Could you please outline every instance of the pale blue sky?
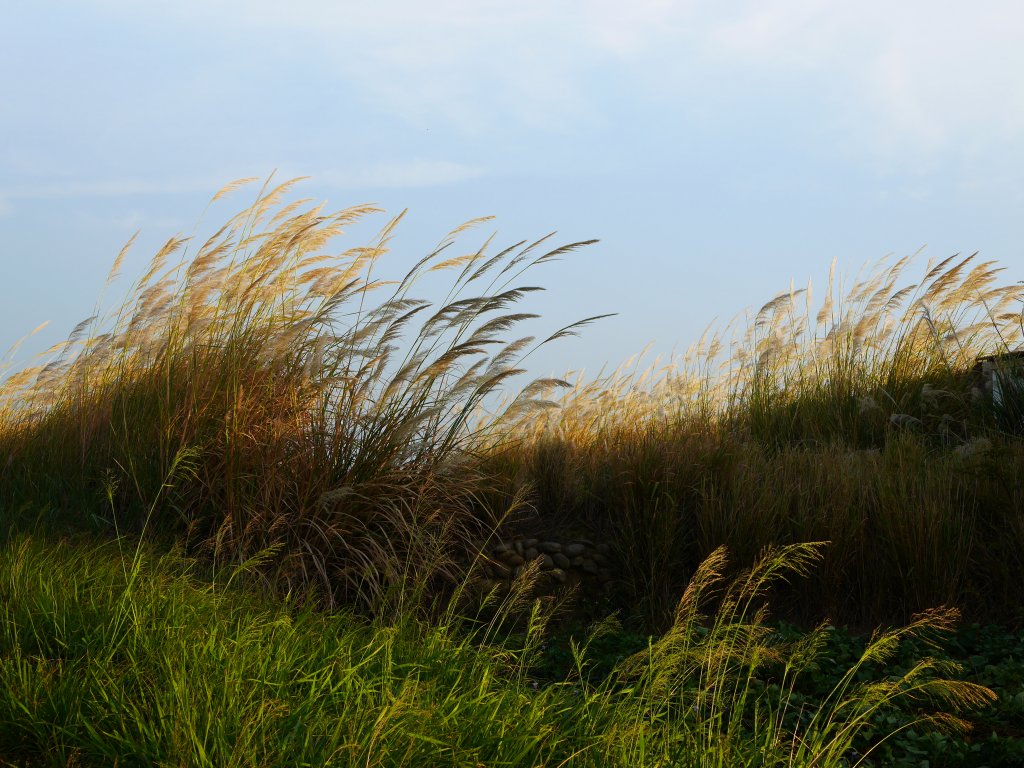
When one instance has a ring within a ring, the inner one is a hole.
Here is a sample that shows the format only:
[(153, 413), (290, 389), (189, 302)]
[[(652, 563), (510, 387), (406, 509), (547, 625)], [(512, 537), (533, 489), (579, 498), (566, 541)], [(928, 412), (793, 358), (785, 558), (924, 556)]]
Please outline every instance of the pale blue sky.
[[(452, 0), (358, 3), (322, 0), (79, 0), (67, 2), (0, 0), (0, 352), (45, 319), (52, 324), (24, 349), (30, 353), (63, 338), (77, 321), (90, 314), (111, 260), (134, 230), (143, 230), (125, 273), (133, 279), (159, 244), (176, 232), (190, 232), (212, 193), (229, 180), (250, 175), (313, 176), (302, 191), (339, 208), (364, 201), (411, 213), (395, 240), (394, 273), (425, 253), (452, 227), (471, 217), (494, 214), (499, 246), (559, 230), (558, 242), (600, 237), (601, 243), (532, 277), (549, 289), (533, 307), (546, 316), (538, 334), (587, 314), (621, 313), (537, 359), (538, 374), (617, 364), (652, 341), (658, 353), (687, 347), (716, 315), (725, 319), (789, 286), (823, 278), (833, 257), (848, 274), (886, 254), (974, 252), (1004, 263), (1008, 282), (1024, 278), (1024, 8), (1019, 2), (892, 2), (576, 0)], [(250, 197), (243, 195), (208, 215), (207, 225), (218, 224)]]

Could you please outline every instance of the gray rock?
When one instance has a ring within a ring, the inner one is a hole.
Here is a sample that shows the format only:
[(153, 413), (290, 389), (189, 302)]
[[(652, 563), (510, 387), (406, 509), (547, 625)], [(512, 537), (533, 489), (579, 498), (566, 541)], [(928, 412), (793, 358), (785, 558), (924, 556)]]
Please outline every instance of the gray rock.
[(543, 570), (549, 570), (554, 567), (554, 563), (551, 556), (547, 553), (543, 553), (539, 556), (540, 568)]
[(608, 563), (606, 558), (598, 552), (591, 553), (591, 559), (600, 566), (607, 566)]
[(553, 541), (543, 541), (537, 546), (541, 551), (549, 553), (557, 553), (562, 551), (562, 546), (559, 542)]
[(524, 548), (522, 540), (516, 540), (514, 543), (514, 549), (517, 554), (522, 555), (524, 551)]
[(605, 543), (597, 544), (596, 550), (603, 555), (607, 555), (610, 554), (611, 548), (609, 544)]
[(538, 551), (535, 547), (531, 546), (524, 552), (524, 557), (528, 560), (532, 560), (538, 557)]
[(591, 559), (588, 558), (583, 560), (582, 566), (583, 570), (589, 573), (595, 574), (598, 573), (599, 569), (596, 563)]
[(492, 552), (496, 555), (502, 555), (508, 553), (512, 551), (512, 547), (508, 543), (504, 542), (500, 542), (492, 548)]
[(521, 565), (526, 561), (523, 556), (514, 552), (513, 552), (506, 555), (503, 560), (506, 564), (513, 567)]
[(556, 568), (549, 571), (549, 575), (553, 578), (559, 582), (566, 582), (566, 574), (564, 570)]
[(574, 567), (582, 567), (585, 561), (585, 558), (581, 556), (572, 557), (571, 564)]
[(569, 557), (562, 553), (555, 553), (553, 556), (553, 560), (557, 566), (561, 569), (568, 569), (571, 565), (571, 561)]
[(562, 551), (567, 555), (572, 558), (582, 555), (585, 551), (587, 547), (583, 544), (576, 541), (565, 546)]
[(526, 538), (523, 543), (524, 547), (529, 548), (534, 547), (538, 544), (539, 540), (535, 538)]

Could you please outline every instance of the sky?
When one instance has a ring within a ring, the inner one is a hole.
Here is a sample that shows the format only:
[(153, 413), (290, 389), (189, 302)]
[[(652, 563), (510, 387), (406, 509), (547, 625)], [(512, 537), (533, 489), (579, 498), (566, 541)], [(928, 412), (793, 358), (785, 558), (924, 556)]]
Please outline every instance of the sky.
[[(533, 357), (536, 375), (613, 367), (649, 345), (654, 354), (684, 350), (710, 323), (762, 304), (794, 282), (822, 285), (832, 259), (851, 278), (863, 264), (924, 249), (922, 259), (977, 252), (1004, 265), (1007, 283), (1024, 279), (1024, 9), (1016, 0), (973, 3), (677, 0), (462, 0), (351, 2), (340, 0), (60, 0), (0, 0), (0, 354), (43, 321), (51, 324), (26, 342), (13, 360), (24, 364), (91, 314), (114, 256), (137, 229), (141, 233), (123, 271), (122, 293), (170, 235), (193, 232), (213, 192), (237, 177), (311, 177), (299, 191), (337, 209), (371, 201), (393, 213), (409, 209), (382, 269), (397, 276), (463, 220), (493, 214), (480, 236), (495, 232), (497, 247), (557, 231), (556, 243), (598, 238), (600, 242), (531, 276), (548, 290), (529, 307), (542, 314), (537, 336), (587, 315), (619, 313)], [(252, 199), (243, 192), (206, 213), (198, 232), (209, 232)], [(336, 250), (367, 242), (372, 228), (342, 235)]]

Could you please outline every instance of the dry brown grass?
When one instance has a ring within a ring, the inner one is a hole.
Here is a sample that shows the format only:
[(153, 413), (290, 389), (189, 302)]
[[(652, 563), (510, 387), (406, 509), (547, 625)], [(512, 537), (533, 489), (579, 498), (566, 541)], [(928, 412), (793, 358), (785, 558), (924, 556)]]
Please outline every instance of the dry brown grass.
[(804, 617), (830, 614), (861, 625), (903, 620), (915, 611), (944, 603), (966, 605), (974, 616), (1023, 621), (1006, 602), (1024, 572), (1021, 510), (1024, 491), (1017, 477), (1023, 423), (998, 418), (978, 389), (971, 370), (978, 355), (1015, 349), (1021, 343), (1023, 286), (997, 284), (1001, 268), (972, 256), (927, 265), (920, 280), (906, 281), (915, 260), (884, 261), (845, 290), (833, 269), (822, 305), (815, 308), (808, 289), (785, 291), (756, 311), (716, 332), (710, 329), (683, 357), (642, 367), (633, 360), (608, 376), (578, 381), (558, 398), (561, 407), (519, 422), (493, 451), (494, 472), (533, 484), (539, 518), (557, 518), (615, 542), (619, 557), (621, 602), (656, 625), (668, 621), (674, 597), (698, 562), (723, 543), (748, 564), (764, 546), (818, 540), (832, 542), (817, 577), (780, 602), (789, 613)]
[[(539, 379), (498, 403), (533, 348), (579, 331), (592, 317), (536, 340), (517, 331), (536, 316), (515, 306), (539, 288), (522, 281), (524, 272), (586, 244), (550, 248), (547, 237), (491, 253), (491, 244), (453, 251), (479, 219), (459, 226), (402, 276), (380, 278), (400, 216), (388, 220), (372, 243), (334, 253), (327, 249), (349, 226), (380, 212), (366, 205), (329, 213), (305, 200), (286, 201), (294, 182), (261, 189), (256, 200), (190, 254), (191, 240), (170, 238), (112, 317), (84, 320), (43, 364), (10, 375), (0, 390), (0, 459), (4, 466), (3, 504), (49, 504), (54, 513), (139, 529), (146, 523), (235, 561), (270, 550), (273, 580), (290, 590), (316, 583), (330, 599), (376, 605), (403, 600), (406, 586), (429, 592), (463, 577), (455, 555), (480, 543), (510, 509), (607, 537), (619, 553), (617, 599), (651, 624), (669, 621), (676, 596), (698, 562), (724, 543), (746, 564), (766, 545), (831, 540), (819, 576), (780, 601), (800, 613), (832, 612), (858, 624), (897, 619), (942, 602), (1003, 606), (1024, 573), (1024, 489), (1019, 481), (1020, 429), (977, 404), (969, 371), (977, 354), (1013, 349), (1022, 342), (1021, 284), (1000, 285), (1001, 268), (972, 256), (946, 258), (909, 281), (915, 258), (880, 262), (846, 288), (833, 267), (821, 304), (794, 287), (721, 329), (710, 328), (684, 355), (643, 367), (638, 358), (597, 379)], [(449, 274), (451, 290), (436, 304), (412, 295), (423, 277)], [(128, 246), (116, 258), (108, 283), (121, 269)]]
[[(451, 257), (461, 234), (485, 220), (474, 220), (456, 228), (399, 279), (378, 278), (401, 214), (388, 221), (371, 244), (333, 253), (325, 249), (351, 225), (379, 212), (366, 204), (330, 213), (301, 201), (283, 203), (295, 180), (262, 188), (254, 201), (193, 252), (190, 239), (174, 236), (160, 248), (119, 309), (108, 318), (91, 317), (79, 324), (45, 364), (14, 374), (0, 388), (0, 451), (5, 467), (4, 492), (11, 503), (49, 504), (131, 529), (147, 524), (200, 541), (218, 558), (243, 559), (269, 548), (278, 580), (290, 588), (317, 584), (329, 598), (376, 604), (400, 586), (457, 578), (454, 557), (504, 510), (481, 509), (476, 491), (482, 481), (469, 464), (452, 464), (473, 448), (486, 424), (470, 423), (469, 416), (522, 372), (517, 362), (531, 350), (592, 321), (573, 323), (539, 343), (530, 337), (502, 338), (536, 315), (514, 311), (514, 304), (539, 288), (518, 283), (525, 271), (587, 244), (545, 248), (547, 238), (489, 254), (488, 244)], [(439, 271), (452, 274), (452, 288), (440, 307), (411, 294), (423, 274)], [(552, 381), (531, 385), (508, 405), (507, 415), (528, 413), (539, 405), (533, 393)], [(107, 284), (120, 270), (131, 241), (115, 260)], [(231, 183), (214, 196), (215, 201), (252, 180)]]

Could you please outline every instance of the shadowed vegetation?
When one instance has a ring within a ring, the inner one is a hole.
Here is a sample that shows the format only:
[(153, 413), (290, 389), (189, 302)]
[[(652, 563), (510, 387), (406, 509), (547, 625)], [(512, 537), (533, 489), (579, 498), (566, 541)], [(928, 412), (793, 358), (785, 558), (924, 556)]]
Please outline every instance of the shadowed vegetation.
[(841, 297), (833, 273), (822, 306), (814, 312), (808, 290), (782, 293), (754, 314), (704, 338), (683, 357), (638, 372), (635, 362), (602, 379), (578, 382), (558, 398), (562, 407), (520, 421), (488, 450), (489, 475), (507, 477), (506, 489), (528, 478), (538, 516), (588, 530), (617, 547), (621, 571), (621, 597), (655, 625), (666, 620), (682, 585), (701, 559), (723, 543), (748, 564), (765, 544), (831, 540), (820, 575), (784, 596), (789, 610), (806, 621), (830, 615), (861, 626), (905, 619), (936, 604), (961, 604), (977, 617), (1019, 624), (1024, 618), (1016, 595), (1024, 570), (1024, 486), (1019, 468), (1024, 460), (1021, 380), (1008, 365), (994, 369), (1007, 395), (996, 405), (975, 362), (979, 356), (1014, 351), (1021, 344), (1024, 286), (996, 284), (999, 268), (967, 256), (929, 265), (920, 283), (900, 282), (911, 260), (882, 265)]

